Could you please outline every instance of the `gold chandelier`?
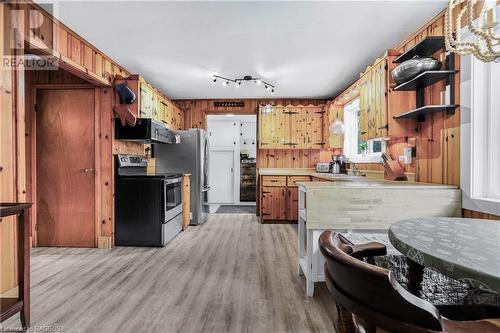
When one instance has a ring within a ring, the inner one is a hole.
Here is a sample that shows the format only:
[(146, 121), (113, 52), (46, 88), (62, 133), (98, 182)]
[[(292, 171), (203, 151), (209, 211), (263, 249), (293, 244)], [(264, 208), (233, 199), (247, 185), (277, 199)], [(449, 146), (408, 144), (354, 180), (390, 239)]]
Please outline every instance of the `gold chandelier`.
[[(483, 1), (482, 9), (478, 19), (479, 24), (474, 24), (474, 7), (479, 4), (477, 0), (450, 0), (445, 15), (445, 42), (447, 51), (463, 55), (472, 54), (481, 61), (486, 62), (500, 61), (500, 36), (494, 31), (498, 24), (496, 20), (496, 0), (491, 0)], [(463, 21), (473, 37), (473, 39), (462, 40), (462, 21)], [(461, 7), (458, 15), (454, 18), (454, 11)]]

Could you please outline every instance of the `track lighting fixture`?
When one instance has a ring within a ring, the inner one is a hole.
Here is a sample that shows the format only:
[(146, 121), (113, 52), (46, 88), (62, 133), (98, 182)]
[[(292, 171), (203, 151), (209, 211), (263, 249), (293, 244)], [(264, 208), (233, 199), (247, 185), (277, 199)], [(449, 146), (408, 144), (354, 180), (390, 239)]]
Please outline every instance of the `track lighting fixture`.
[(239, 88), (241, 86), (242, 82), (249, 82), (253, 81), (256, 85), (259, 85), (264, 84), (264, 88), (272, 94), (274, 94), (275, 90), (275, 86), (269, 83), (264, 81), (260, 78), (249, 76), (248, 75), (243, 77), (244, 78), (237, 78), (233, 79), (216, 75), (213, 76), (212, 84), (216, 83), (218, 79), (221, 79), (222, 83), (224, 87), (228, 86), (230, 82), (234, 83), (236, 88)]

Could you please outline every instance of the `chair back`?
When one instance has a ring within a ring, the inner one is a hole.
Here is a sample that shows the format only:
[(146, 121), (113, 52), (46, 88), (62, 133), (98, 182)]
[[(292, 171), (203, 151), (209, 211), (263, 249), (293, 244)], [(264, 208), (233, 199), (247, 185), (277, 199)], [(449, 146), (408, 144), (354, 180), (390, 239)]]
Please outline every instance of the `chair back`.
[(320, 237), (319, 243), (320, 249), (326, 260), (325, 267), (325, 277), (328, 288), (339, 304), (358, 316), (367, 320), (371, 319), (372, 323), (382, 328), (388, 329), (396, 323), (406, 323), (427, 330), (442, 331), (441, 318), (437, 309), (431, 304), (407, 292), (395, 279), (389, 270), (372, 265), (349, 255), (352, 251), (352, 244), (339, 234), (333, 231), (324, 231)]

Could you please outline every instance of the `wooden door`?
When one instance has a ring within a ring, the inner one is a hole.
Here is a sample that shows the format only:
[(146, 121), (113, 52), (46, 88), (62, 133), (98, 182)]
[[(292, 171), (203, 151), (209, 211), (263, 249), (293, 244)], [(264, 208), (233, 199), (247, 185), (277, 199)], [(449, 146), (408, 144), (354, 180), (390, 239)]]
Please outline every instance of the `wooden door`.
[(287, 210), (287, 220), (291, 220), (294, 221), (298, 220), (298, 187), (288, 187), (287, 189), (288, 191), (286, 200)]
[(261, 214), (262, 220), (286, 220), (286, 187), (262, 187), (261, 200)]
[(258, 129), (259, 141), (259, 149), (269, 149), (273, 148), (273, 129), (272, 131), (273, 124), (273, 120), (274, 116), (273, 112), (268, 112), (267, 107), (259, 107), (259, 125)]
[(387, 109), (388, 95), (388, 88), (386, 78), (387, 59), (380, 62), (378, 70), (378, 112), (376, 118), (377, 137), (384, 137), (388, 135), (388, 113)]
[(308, 108), (307, 115), (307, 125), (308, 123), (307, 132), (307, 147), (305, 148), (320, 149), (323, 147), (323, 111), (321, 107), (312, 107)]
[(360, 97), (359, 98), (359, 113), (360, 111), (359, 120), (359, 127), (360, 137), (363, 141), (368, 139), (368, 107), (369, 93), (368, 84), (366, 75), (360, 79), (359, 88)]
[(276, 107), (272, 109), (276, 112), (274, 112), (274, 144), (273, 148), (278, 149), (284, 149), (289, 148), (290, 136), (290, 120), (289, 115), (287, 112), (287, 108), (283, 107)]
[[(332, 148), (343, 149), (344, 137), (343, 133), (337, 134), (331, 133), (330, 129), (330, 125), (337, 120), (344, 122), (344, 106), (340, 104), (332, 103), (328, 107), (326, 115), (324, 113), (324, 124), (323, 128), (324, 130), (323, 137), (328, 140), (325, 140), (326, 148)], [(327, 117), (328, 120), (325, 120), (325, 117)]]
[(36, 101), (36, 157), (37, 237), (39, 246), (58, 246), (95, 247), (94, 223), (95, 219), (95, 144), (94, 130), (95, 124), (95, 94), (94, 89), (53, 89), (49, 90), (37, 90)]
[(307, 145), (306, 143), (307, 121), (307, 109), (302, 107), (294, 107), (289, 109), (291, 110), (290, 118), (290, 133), (291, 149), (305, 149)]
[(235, 202), (234, 193), (234, 150), (216, 150), (211, 148), (210, 151), (209, 184), (211, 184), (211, 189), (208, 194), (209, 202), (213, 203), (227, 204)]
[(140, 100), (139, 111), (140, 109), (139, 116), (142, 118), (152, 118), (153, 110), (153, 92), (148, 85), (145, 84), (141, 82), (140, 87)]

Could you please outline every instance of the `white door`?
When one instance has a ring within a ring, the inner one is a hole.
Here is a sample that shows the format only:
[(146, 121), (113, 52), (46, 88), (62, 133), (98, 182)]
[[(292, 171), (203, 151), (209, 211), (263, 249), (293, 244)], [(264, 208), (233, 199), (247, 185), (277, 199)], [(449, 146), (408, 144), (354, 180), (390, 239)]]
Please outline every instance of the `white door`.
[(207, 128), (210, 142), (210, 147), (216, 148), (219, 147), (234, 147), (236, 144), (235, 136), (238, 129), (239, 123), (233, 120), (213, 120), (209, 118), (208, 124)]
[(210, 161), (209, 176), (211, 188), (209, 192), (209, 203), (226, 204), (232, 204), (234, 199), (233, 193), (234, 187), (234, 150), (220, 150), (210, 149)]

